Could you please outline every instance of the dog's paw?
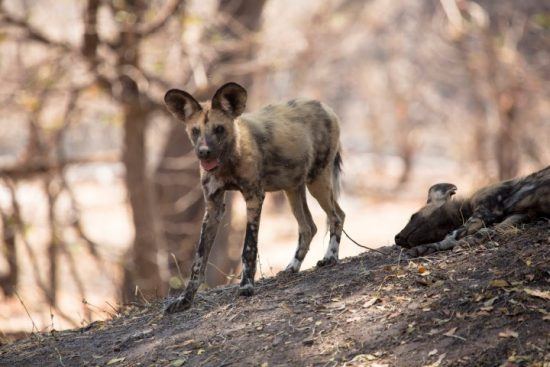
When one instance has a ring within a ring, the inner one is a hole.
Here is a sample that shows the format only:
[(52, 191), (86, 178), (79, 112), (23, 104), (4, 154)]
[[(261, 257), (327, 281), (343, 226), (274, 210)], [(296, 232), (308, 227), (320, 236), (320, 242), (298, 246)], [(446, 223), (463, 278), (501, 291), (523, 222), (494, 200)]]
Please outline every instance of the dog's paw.
[(286, 268), (278, 273), (278, 274), (283, 275), (287, 275), (294, 274), (299, 272), (301, 266), (301, 262), (299, 260), (295, 259), (293, 259)]
[(277, 274), (277, 276), (284, 277), (292, 275), (297, 273), (299, 272), (293, 269), (288, 267), (283, 270), (279, 271)]
[(180, 312), (186, 310), (190, 308), (192, 304), (192, 300), (186, 297), (179, 297), (174, 300), (169, 302), (164, 308), (164, 313), (166, 314), (170, 314)]
[(248, 283), (247, 284), (241, 285), (239, 288), (239, 295), (248, 297), (253, 295), (254, 293), (254, 288), (252, 284)]
[(425, 251), (425, 246), (421, 245), (420, 245), (407, 250), (405, 253), (408, 258), (415, 258), (423, 255)]
[(317, 264), (318, 267), (322, 267), (326, 266), (335, 265), (338, 261), (339, 260), (333, 257), (332, 257), (330, 258), (323, 258), (323, 259), (318, 261)]

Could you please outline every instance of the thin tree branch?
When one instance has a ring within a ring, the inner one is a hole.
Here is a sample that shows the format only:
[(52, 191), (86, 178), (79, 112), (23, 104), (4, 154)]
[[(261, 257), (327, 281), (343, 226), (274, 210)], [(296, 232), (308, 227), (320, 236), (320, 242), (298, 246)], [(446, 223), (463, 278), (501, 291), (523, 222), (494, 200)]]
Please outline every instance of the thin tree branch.
[(74, 47), (66, 42), (54, 40), (45, 35), (41, 32), (34, 26), (24, 19), (19, 18), (9, 14), (2, 8), (0, 8), (0, 25), (4, 24), (5, 25), (17, 27), (25, 32), (26, 38), (43, 44), (52, 47), (59, 48), (65, 51), (74, 51)]
[(63, 240), (59, 242), (61, 252), (66, 256), (70, 272), (73, 277), (74, 281), (79, 293), (82, 303), (85, 317), (86, 317), (88, 322), (91, 322), (91, 317), (92, 317), (90, 309), (86, 305), (86, 295), (84, 286), (81, 278), (78, 272), (76, 264), (74, 258), (72, 254), (68, 249), (66, 244)]
[(84, 14), (84, 29), (81, 52), (84, 57), (89, 61), (90, 64), (94, 69), (97, 65), (97, 49), (100, 41), (97, 29), (97, 15), (101, 0), (88, 0), (85, 13)]
[(29, 259), (31, 264), (32, 272), (36, 283), (38, 287), (42, 290), (43, 294), (47, 294), (47, 289), (39, 274), (39, 266), (37, 261), (36, 256), (28, 239), (26, 235), (26, 227), (23, 221), (20, 209), (19, 203), (16, 196), (16, 189), (14, 183), (9, 179), (4, 179), (4, 182), (10, 193), (11, 203), (13, 214), (14, 221), (16, 226), (16, 228), (20, 235)]
[(118, 153), (106, 153), (84, 158), (71, 158), (58, 162), (52, 162), (46, 159), (36, 159), (16, 166), (4, 167), (0, 167), (0, 177), (5, 177), (15, 180), (28, 179), (54, 171), (58, 171), (69, 165), (78, 165), (96, 163), (117, 163), (121, 161)]
[(156, 18), (149, 23), (139, 24), (136, 31), (136, 34), (142, 37), (147, 37), (155, 33), (164, 27), (171, 17), (182, 7), (185, 2), (184, 0), (168, 0), (163, 9), (160, 10)]
[(58, 264), (58, 253), (61, 240), (61, 236), (58, 230), (55, 219), (55, 204), (60, 193), (60, 188), (53, 181), (52, 175), (46, 175), (43, 180), (44, 191), (46, 195), (48, 204), (48, 224), (50, 232), (50, 236), (47, 249), (49, 265), (48, 278), (48, 291), (47, 296), (50, 305), (57, 306)]

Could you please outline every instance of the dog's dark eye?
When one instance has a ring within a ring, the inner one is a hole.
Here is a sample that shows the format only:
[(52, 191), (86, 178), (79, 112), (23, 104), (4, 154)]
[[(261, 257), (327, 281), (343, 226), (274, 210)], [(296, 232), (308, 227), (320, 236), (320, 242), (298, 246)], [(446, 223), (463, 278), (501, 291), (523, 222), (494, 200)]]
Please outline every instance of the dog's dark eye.
[(195, 138), (199, 136), (200, 134), (200, 129), (195, 127), (195, 128), (192, 129), (192, 136)]
[(219, 125), (214, 128), (214, 133), (218, 135), (224, 134), (225, 130), (224, 126), (220, 125)]

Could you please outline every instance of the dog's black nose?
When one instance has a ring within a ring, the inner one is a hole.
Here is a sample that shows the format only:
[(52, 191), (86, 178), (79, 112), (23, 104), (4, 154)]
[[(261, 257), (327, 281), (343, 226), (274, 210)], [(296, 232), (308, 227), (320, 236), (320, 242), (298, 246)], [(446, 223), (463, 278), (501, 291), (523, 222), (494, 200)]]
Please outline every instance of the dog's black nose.
[(406, 243), (405, 239), (401, 234), (397, 234), (395, 237), (395, 244), (402, 247), (406, 247)]
[(208, 159), (210, 156), (211, 151), (210, 150), (208, 146), (202, 145), (204, 146), (200, 146), (197, 150), (198, 157), (201, 159)]

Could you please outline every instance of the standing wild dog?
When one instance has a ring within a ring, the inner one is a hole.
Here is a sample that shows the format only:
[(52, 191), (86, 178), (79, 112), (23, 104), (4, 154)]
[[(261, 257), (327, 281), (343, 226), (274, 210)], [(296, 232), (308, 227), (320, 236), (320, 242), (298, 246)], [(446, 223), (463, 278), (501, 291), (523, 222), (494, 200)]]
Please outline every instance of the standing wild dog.
[(189, 308), (199, 286), (203, 281), (208, 258), (224, 209), (224, 194), (226, 190), (238, 190), (244, 195), (247, 211), (247, 223), (242, 256), (243, 268), (239, 294), (252, 296), (256, 266), (258, 229), (265, 192), (284, 190), (299, 226), (298, 248), (286, 271), (297, 272), (309, 248), (310, 243), (317, 230), (306, 202), (306, 187), (327, 214), (330, 232), (330, 245), (324, 257), (317, 266), (335, 263), (338, 258), (339, 244), (345, 216), (336, 200), (338, 191), (341, 166), (338, 119), (333, 111), (322, 103), (312, 100), (292, 100), (285, 104), (269, 105), (254, 113), (243, 114), (247, 98), (247, 90), (235, 83), (228, 83), (219, 88), (210, 102), (200, 104), (188, 93), (174, 88), (165, 94), (165, 103), (172, 114), (185, 124), (188, 134), (200, 163), (201, 182), (206, 204), (206, 210), (190, 279), (184, 294), (168, 305), (165, 311), (174, 312)]
[(474, 193), (470, 198), (451, 200), (457, 189), (455, 185), (447, 183), (434, 184), (429, 190), (427, 204), (412, 216), (405, 228), (394, 237), (397, 245), (407, 248), (413, 248), (410, 253), (418, 256), (437, 251), (452, 249), (459, 240), (478, 231), (482, 228), (500, 222), (500, 226), (515, 224), (537, 216), (550, 216), (550, 165), (542, 170), (525, 177), (502, 182), (482, 189)]

